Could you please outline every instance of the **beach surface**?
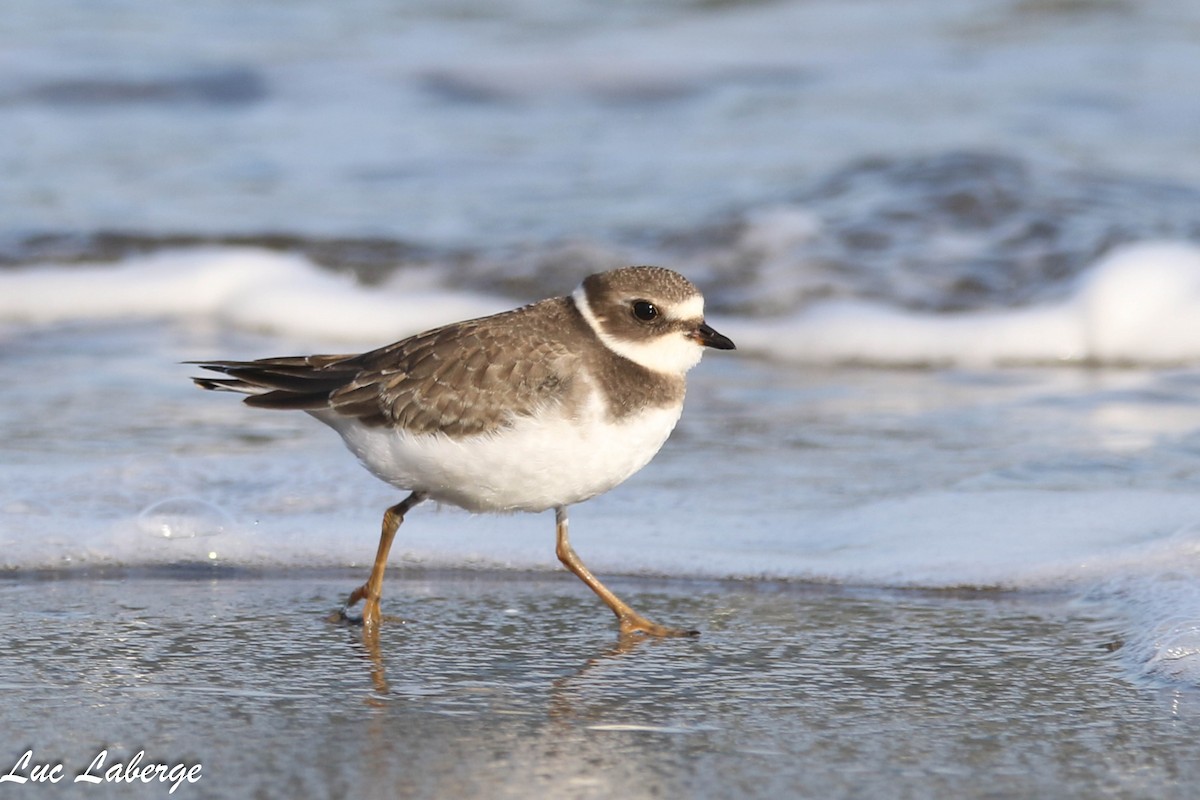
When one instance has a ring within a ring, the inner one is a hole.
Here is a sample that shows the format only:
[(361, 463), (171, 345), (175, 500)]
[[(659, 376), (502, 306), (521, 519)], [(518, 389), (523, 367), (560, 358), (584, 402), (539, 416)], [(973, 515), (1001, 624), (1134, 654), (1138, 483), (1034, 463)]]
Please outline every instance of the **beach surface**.
[[(7, 623), (9, 643), (0, 659), (0, 684), (11, 698), (0, 713), (10, 763), (32, 748), (35, 762), (65, 764), (65, 781), (4, 791), (10, 797), (812, 797), (977, 798), (1013, 797), (1190, 797), (1200, 775), (1200, 710), (1187, 692), (1130, 681), (1110, 651), (1120, 645), (1100, 608), (1052, 594), (913, 592), (747, 582), (613, 580), (613, 586), (648, 615), (702, 629), (699, 638), (618, 643), (610, 614), (570, 575), (397, 571), (390, 578), (378, 648), (365, 646), (358, 628), (326, 621), (357, 576), (314, 573), (270, 576), (169, 569), (143, 574), (5, 580), (0, 586), (7, 607), (22, 611)], [(198, 780), (168, 794), (169, 784), (72, 783), (104, 749), (109, 767), (144, 751), (146, 762), (203, 766)]]

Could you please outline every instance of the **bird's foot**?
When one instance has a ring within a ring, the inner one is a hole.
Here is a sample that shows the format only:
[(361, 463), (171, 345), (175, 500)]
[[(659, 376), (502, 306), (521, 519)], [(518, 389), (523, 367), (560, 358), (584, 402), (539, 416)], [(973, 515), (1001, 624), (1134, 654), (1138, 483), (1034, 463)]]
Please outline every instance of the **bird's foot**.
[[(364, 584), (353, 590), (344, 605), (328, 617), (330, 622), (360, 625), (368, 630), (377, 629), (382, 618), (379, 595), (369, 595), (368, 585)], [(365, 601), (361, 615), (355, 615), (350, 610), (361, 601)]]
[(631, 636), (664, 638), (679, 637), (695, 637), (700, 635), (700, 631), (669, 627), (655, 623), (636, 613), (627, 613), (619, 617), (619, 632), (621, 637)]

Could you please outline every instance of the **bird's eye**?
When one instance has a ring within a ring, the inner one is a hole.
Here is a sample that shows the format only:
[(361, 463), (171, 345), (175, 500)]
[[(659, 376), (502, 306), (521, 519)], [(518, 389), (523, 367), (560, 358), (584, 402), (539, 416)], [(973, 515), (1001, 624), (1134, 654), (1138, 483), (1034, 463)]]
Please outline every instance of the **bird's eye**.
[(634, 316), (638, 319), (644, 322), (654, 321), (659, 315), (659, 311), (653, 303), (645, 300), (638, 300), (633, 303), (632, 308)]

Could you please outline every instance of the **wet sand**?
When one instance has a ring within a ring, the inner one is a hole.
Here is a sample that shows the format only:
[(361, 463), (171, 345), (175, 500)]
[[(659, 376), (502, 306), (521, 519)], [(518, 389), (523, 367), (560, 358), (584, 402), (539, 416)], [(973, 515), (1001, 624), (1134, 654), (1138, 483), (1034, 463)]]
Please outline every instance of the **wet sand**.
[[(384, 627), (377, 649), (364, 645), (359, 629), (326, 620), (358, 576), (353, 573), (262, 575), (179, 568), (104, 576), (9, 576), (0, 583), (6, 610), (6, 646), (0, 656), (4, 772), (31, 748), (34, 763), (62, 763), (64, 781), (19, 787), (26, 797), (946, 797), (1186, 797), (1200, 781), (1200, 719), (1187, 692), (1130, 683), (1103, 609), (1058, 596), (994, 593), (916, 593), (753, 582), (720, 583), (611, 580), (611, 586), (648, 616), (703, 629), (699, 639), (650, 641), (622, 648), (607, 611), (570, 575), (395, 571), (389, 578), (384, 614), (403, 614)], [(169, 792), (167, 783), (72, 783), (104, 749), (110, 766), (144, 750), (143, 763), (202, 765), (199, 780)]]

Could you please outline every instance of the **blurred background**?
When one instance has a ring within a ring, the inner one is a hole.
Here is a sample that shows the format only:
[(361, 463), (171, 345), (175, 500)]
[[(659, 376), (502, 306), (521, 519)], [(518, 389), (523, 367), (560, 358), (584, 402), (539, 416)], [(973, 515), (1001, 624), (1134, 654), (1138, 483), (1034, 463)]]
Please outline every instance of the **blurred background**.
[(1020, 304), (1064, 296), (1073, 277), (1117, 243), (1151, 237), (1196, 238), (1200, 215), (1200, 99), (1190, 85), (1200, 66), (1200, 7), (1187, 3), (1122, 0), (1047, 0), (714, 2), (710, 0), (513, 2), (387, 0), (161, 3), (132, 0), (10, 0), (0, 38), (0, 264), (113, 260), (149, 250), (199, 244), (248, 244), (302, 253), (324, 266), (372, 279), (415, 264), (435, 266), (439, 283), (524, 297), (575, 284), (581, 271), (631, 261), (671, 262), (707, 285), (712, 306), (735, 313), (776, 314), (828, 297), (868, 297), (907, 307), (949, 310)]

